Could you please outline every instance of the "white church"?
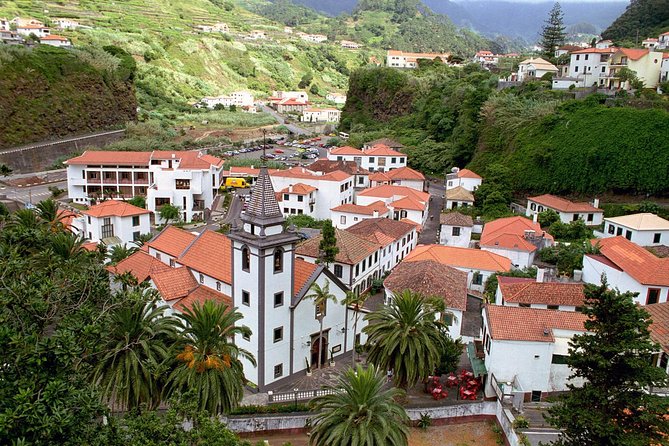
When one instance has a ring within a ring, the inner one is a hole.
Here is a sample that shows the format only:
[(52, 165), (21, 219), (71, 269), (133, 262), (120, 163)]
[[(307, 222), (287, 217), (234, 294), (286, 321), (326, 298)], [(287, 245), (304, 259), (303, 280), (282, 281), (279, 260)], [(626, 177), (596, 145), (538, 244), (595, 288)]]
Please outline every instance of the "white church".
[[(117, 275), (129, 272), (140, 282), (146, 282), (157, 290), (174, 312), (209, 299), (218, 300), (236, 308), (244, 316), (240, 323), (253, 330), (250, 338), (238, 337), (233, 342), (254, 354), (258, 366), (243, 361), (246, 378), (258, 386), (259, 391), (272, 390), (306, 373), (307, 367), (314, 368), (318, 362), (325, 368), (330, 361), (352, 351), (356, 343), (353, 331), (357, 311), (342, 304), (348, 288), (323, 265), (309, 263), (295, 254), (295, 247), (300, 239), (292, 228), (284, 229), (284, 218), (278, 204), (266, 167), (261, 167), (247, 211), (241, 215), (242, 227), (234, 227), (227, 236), (208, 230), (199, 235), (169, 226), (137, 252), (109, 270)], [(312, 299), (306, 299), (314, 282), (323, 287), (327, 284), (337, 303), (331, 301), (323, 308), (317, 308)], [(357, 330), (357, 343), (364, 343), (366, 336), (361, 332), (366, 322), (360, 313)], [(319, 340), (319, 318), (323, 312), (323, 336)]]

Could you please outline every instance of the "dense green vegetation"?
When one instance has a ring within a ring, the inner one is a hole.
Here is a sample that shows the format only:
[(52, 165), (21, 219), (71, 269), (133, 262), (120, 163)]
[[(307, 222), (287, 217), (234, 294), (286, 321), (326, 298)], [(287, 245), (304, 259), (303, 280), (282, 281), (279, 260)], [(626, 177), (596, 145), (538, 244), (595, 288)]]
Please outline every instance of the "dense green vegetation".
[(657, 38), (658, 35), (669, 30), (669, 0), (632, 0), (623, 14), (614, 21), (602, 34), (603, 38), (613, 40), (617, 42), (628, 42), (633, 43), (649, 37), (653, 37)]
[(0, 123), (0, 147), (54, 138), (71, 134), (104, 129), (117, 128), (136, 118), (136, 103), (133, 82), (136, 69), (135, 62), (129, 54), (119, 48), (113, 47), (98, 48), (84, 46), (71, 50), (56, 48), (49, 46), (39, 46), (33, 49), (2, 45), (0, 49), (0, 101), (3, 105)]

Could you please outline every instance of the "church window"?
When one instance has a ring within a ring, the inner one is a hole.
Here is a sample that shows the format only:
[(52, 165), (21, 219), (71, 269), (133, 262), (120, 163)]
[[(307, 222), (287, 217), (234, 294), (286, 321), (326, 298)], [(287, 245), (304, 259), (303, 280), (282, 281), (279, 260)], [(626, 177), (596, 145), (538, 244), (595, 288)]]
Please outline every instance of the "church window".
[(242, 270), (246, 271), (247, 273), (250, 269), (250, 251), (248, 247), (244, 246), (241, 251), (242, 257)]
[(277, 248), (274, 252), (273, 261), (273, 267), (274, 273), (278, 273), (283, 271), (283, 262), (284, 252), (281, 248)]

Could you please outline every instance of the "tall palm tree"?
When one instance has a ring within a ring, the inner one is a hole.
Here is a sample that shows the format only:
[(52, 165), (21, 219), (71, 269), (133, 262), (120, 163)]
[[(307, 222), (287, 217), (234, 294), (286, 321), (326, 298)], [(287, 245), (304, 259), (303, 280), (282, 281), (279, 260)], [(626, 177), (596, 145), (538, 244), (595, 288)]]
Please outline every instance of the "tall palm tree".
[(370, 294), (365, 293), (361, 294), (357, 292), (351, 291), (347, 291), (345, 299), (343, 303), (348, 307), (353, 307), (355, 311), (355, 315), (353, 331), (353, 352), (352, 354), (353, 364), (355, 367), (356, 355), (356, 341), (357, 329), (360, 316), (360, 310), (365, 303)]
[(313, 283), (310, 288), (311, 294), (306, 295), (304, 299), (313, 299), (316, 312), (316, 316), (320, 324), (319, 333), (318, 359), (316, 368), (319, 368), (323, 357), (323, 320), (326, 314), (327, 302), (330, 301), (337, 303), (336, 296), (330, 292), (329, 288), (330, 282), (326, 279), (323, 288), (316, 282)]
[(118, 263), (128, 257), (135, 252), (138, 248), (134, 247), (128, 248), (126, 244), (121, 245), (115, 245), (110, 249), (108, 253), (110, 261), (114, 265)]
[(153, 238), (153, 234), (149, 233), (144, 233), (146, 234), (140, 234), (137, 238), (137, 239), (132, 242), (137, 248), (141, 248), (144, 244), (148, 242)]
[(383, 370), (393, 370), (395, 384), (404, 389), (414, 385), (420, 380), (430, 375), (439, 363), (445, 340), (442, 324), (436, 318), (437, 310), (431, 300), (409, 290), (395, 294), (388, 305), (366, 316), (368, 324), (363, 330), (368, 336), (367, 343), (369, 347), (368, 360)]
[(39, 202), (35, 207), (36, 213), (40, 218), (51, 226), (52, 230), (56, 230), (61, 224), (62, 217), (59, 212), (59, 205), (55, 200), (51, 199), (47, 199)]
[(240, 358), (245, 358), (255, 366), (255, 359), (251, 353), (236, 346), (233, 342), (235, 335), (251, 335), (250, 329), (236, 324), (242, 319), (242, 315), (235, 309), (209, 299), (201, 306), (198, 302), (190, 309), (185, 309), (181, 317), (185, 324), (182, 334), (183, 350), (176, 357), (178, 364), (169, 377), (169, 393), (185, 393), (191, 390), (197, 398), (199, 410), (205, 410), (212, 415), (217, 415), (228, 411), (236, 406), (243, 396), (243, 388), (246, 382)]
[(310, 446), (407, 446), (407, 440), (409, 419), (404, 408), (396, 402), (394, 398), (404, 393), (398, 388), (382, 389), (386, 379), (382, 372), (372, 366), (365, 369), (359, 364), (356, 369), (348, 369), (339, 377), (336, 385), (328, 388), (336, 392), (313, 399), (314, 410), (318, 413), (313, 419), (314, 426), (311, 431)]
[[(104, 354), (95, 367), (91, 380), (99, 387), (104, 398), (114, 408), (125, 410), (139, 407), (144, 403), (150, 408), (157, 407), (160, 401), (161, 391), (160, 384), (163, 364), (171, 359), (170, 348), (177, 336), (179, 324), (177, 319), (165, 314), (166, 306), (157, 306), (154, 294), (143, 295), (139, 293), (134, 293), (127, 296), (134, 302), (127, 306), (120, 307), (111, 314), (109, 322), (109, 331), (105, 333)], [(146, 297), (152, 298), (147, 303)]]

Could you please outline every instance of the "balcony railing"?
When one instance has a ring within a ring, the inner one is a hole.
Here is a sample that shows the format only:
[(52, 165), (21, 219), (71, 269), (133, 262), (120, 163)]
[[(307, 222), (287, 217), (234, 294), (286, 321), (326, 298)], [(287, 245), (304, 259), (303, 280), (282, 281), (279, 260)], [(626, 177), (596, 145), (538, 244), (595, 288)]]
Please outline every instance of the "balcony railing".
[(88, 178), (85, 180), (89, 183), (95, 184), (99, 184), (101, 183), (101, 179), (99, 178)]
[(148, 178), (135, 178), (134, 180), (134, 184), (148, 184)]

